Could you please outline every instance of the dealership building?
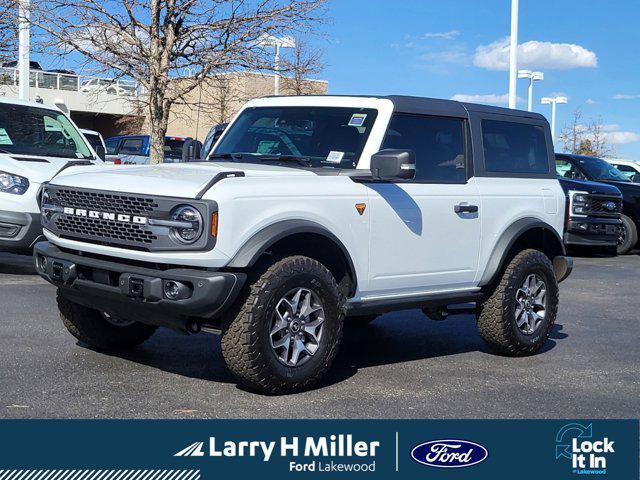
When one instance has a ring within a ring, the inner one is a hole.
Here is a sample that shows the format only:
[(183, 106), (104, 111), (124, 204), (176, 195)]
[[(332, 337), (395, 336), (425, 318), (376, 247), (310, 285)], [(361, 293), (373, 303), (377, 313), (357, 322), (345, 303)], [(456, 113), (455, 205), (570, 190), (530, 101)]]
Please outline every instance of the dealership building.
[[(37, 70), (31, 70), (29, 98), (66, 109), (79, 127), (99, 131), (105, 138), (120, 134), (146, 133), (145, 105), (145, 90), (134, 81), (84, 76), (71, 73)], [(206, 82), (190, 91), (183, 101), (174, 105), (171, 112), (167, 134), (173, 136), (188, 136), (202, 140), (212, 125), (228, 122), (245, 102), (253, 98), (272, 95), (274, 91), (274, 76), (269, 74), (246, 72), (236, 72), (226, 74)], [(280, 81), (280, 91), (282, 95), (301, 94), (328, 94), (328, 82), (321, 80), (306, 80), (298, 82), (284, 76)], [(18, 68), (0, 68), (0, 96), (18, 99)], [(177, 79), (174, 81), (188, 81), (188, 79)]]

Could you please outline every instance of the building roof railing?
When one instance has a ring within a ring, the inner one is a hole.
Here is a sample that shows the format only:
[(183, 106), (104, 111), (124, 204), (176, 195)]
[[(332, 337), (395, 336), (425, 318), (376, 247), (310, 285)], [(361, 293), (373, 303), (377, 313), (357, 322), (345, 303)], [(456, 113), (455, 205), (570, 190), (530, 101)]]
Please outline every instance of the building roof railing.
[[(71, 73), (55, 72), (42, 70), (30, 70), (30, 86), (37, 88), (86, 93), (104, 93), (118, 96), (135, 97), (143, 95), (143, 90), (137, 82), (128, 80), (87, 76), (79, 75)], [(7, 85), (18, 86), (19, 82), (18, 68), (4, 67), (0, 67), (0, 85)]]

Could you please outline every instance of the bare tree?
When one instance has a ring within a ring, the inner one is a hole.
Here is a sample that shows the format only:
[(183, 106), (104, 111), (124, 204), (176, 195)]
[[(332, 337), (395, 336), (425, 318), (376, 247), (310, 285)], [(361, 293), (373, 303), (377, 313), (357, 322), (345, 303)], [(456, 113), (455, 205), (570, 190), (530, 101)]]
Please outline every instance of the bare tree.
[(564, 151), (570, 153), (576, 153), (580, 146), (580, 144), (584, 137), (585, 131), (585, 127), (582, 123), (582, 113), (580, 109), (576, 109), (573, 113), (571, 123), (563, 128), (558, 139), (562, 142)]
[(17, 3), (13, 0), (0, 0), (0, 63), (17, 58), (17, 23), (15, 19), (17, 16)]
[(595, 120), (590, 120), (588, 124), (582, 123), (582, 113), (580, 109), (576, 109), (573, 114), (570, 124), (565, 126), (561, 132), (559, 138), (563, 145), (563, 150), (570, 153), (602, 157), (611, 156), (613, 152), (601, 117)]
[(281, 69), (288, 76), (285, 83), (288, 90), (295, 95), (307, 95), (315, 92), (313, 83), (309, 81), (310, 78), (321, 73), (325, 69), (324, 59), (324, 49), (313, 47), (307, 39), (303, 38), (296, 38), (296, 47), (291, 55), (283, 60)]
[(608, 140), (607, 134), (605, 131), (601, 116), (596, 120), (592, 120), (589, 124), (587, 129), (588, 133), (588, 137), (591, 143), (591, 146), (594, 156), (603, 158), (613, 155), (613, 149)]
[(322, 20), (324, 0), (49, 0), (37, 4), (32, 12), (32, 23), (53, 39), (52, 46), (58, 49), (66, 47), (82, 54), (87, 61), (87, 66), (98, 67), (104, 73), (131, 78), (141, 85), (147, 93), (142, 99), (147, 114), (151, 138), (150, 147), (150, 163), (162, 163), (164, 156), (164, 143), (171, 107), (205, 82), (222, 73), (248, 69), (270, 69), (272, 62), (270, 49), (260, 46), (259, 38), (264, 35), (281, 35), (293, 31), (305, 32)]

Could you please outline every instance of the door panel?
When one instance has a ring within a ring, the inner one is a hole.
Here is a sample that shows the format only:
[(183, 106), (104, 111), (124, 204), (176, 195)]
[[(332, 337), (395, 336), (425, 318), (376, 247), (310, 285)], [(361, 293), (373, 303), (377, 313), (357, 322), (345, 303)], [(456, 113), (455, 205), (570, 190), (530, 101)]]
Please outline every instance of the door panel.
[(370, 263), (368, 293), (402, 294), (464, 288), (473, 286), (477, 270), (480, 244), (480, 217), (482, 209), (477, 212), (455, 212), (456, 205), (465, 204), (481, 207), (475, 179), (471, 178), (466, 184), (384, 183), (368, 183), (371, 210)]

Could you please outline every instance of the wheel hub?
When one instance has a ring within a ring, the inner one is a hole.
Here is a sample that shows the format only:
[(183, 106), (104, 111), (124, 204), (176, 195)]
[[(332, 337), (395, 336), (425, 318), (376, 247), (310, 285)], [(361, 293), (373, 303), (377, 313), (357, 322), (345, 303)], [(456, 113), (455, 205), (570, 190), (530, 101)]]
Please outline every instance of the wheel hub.
[(280, 362), (290, 367), (300, 366), (306, 362), (315, 354), (319, 347), (323, 332), (324, 310), (317, 294), (308, 288), (297, 288), (290, 291), (281, 298), (276, 305), (271, 324), (270, 339), (272, 349)]
[(531, 335), (538, 329), (543, 322), (546, 312), (546, 285), (544, 281), (538, 274), (532, 273), (527, 276), (520, 288), (516, 291), (515, 298), (515, 320), (518, 328), (524, 335)]

